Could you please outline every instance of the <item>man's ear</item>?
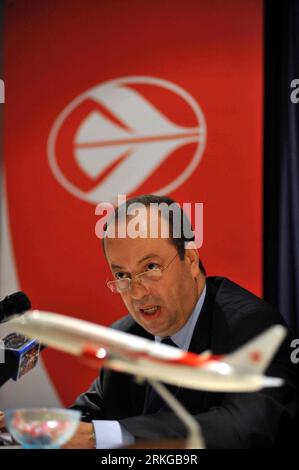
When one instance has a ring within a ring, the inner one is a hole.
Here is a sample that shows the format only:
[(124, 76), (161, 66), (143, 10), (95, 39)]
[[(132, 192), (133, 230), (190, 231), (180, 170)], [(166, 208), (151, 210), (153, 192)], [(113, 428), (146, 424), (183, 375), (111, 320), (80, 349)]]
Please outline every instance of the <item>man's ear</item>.
[(185, 247), (185, 259), (187, 263), (191, 270), (192, 275), (194, 279), (198, 277), (198, 276), (201, 272), (199, 266), (199, 257), (198, 252), (196, 246), (194, 242), (188, 242)]

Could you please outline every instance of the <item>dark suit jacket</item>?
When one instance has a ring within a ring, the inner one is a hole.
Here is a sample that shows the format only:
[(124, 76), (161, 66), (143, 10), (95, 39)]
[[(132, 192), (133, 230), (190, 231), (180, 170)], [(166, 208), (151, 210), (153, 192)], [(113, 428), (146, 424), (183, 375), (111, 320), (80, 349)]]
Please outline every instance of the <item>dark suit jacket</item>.
[[(290, 446), (291, 430), (298, 407), (298, 381), (297, 370), (290, 360), (291, 351), (290, 347), (291, 337), (288, 336), (267, 371), (267, 375), (285, 378), (285, 385), (280, 388), (265, 389), (252, 393), (222, 393), (204, 392), (182, 388), (178, 390), (177, 397), (181, 402), (199, 421), (208, 448), (265, 448)], [(189, 350), (198, 353), (208, 349), (217, 354), (228, 354), (271, 325), (276, 324), (285, 324), (280, 314), (270, 305), (229, 280), (221, 277), (208, 277), (207, 282), (207, 291), (205, 301), (193, 334)], [(73, 407), (82, 411), (84, 422), (98, 419), (117, 420), (137, 438), (151, 440), (186, 437), (186, 429), (179, 419), (170, 411), (151, 412), (145, 409), (145, 401), (149, 386), (137, 384), (132, 376), (103, 369), (87, 392), (78, 397)], [(114, 324), (114, 328), (147, 338), (154, 338), (134, 321), (129, 315)]]

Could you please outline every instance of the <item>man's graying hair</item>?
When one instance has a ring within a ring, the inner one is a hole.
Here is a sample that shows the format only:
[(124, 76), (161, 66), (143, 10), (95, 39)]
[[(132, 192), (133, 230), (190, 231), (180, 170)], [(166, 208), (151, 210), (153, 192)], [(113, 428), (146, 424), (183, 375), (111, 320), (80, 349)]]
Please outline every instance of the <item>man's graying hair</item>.
[[(185, 251), (185, 243), (196, 240), (195, 239), (193, 231), (190, 221), (178, 203), (170, 198), (165, 196), (149, 195), (141, 195), (127, 200), (122, 204), (120, 206), (116, 207), (113, 213), (104, 226), (104, 235), (113, 219), (115, 223), (119, 216), (126, 215), (128, 208), (134, 205), (141, 205), (145, 207), (151, 207), (151, 204), (155, 205), (159, 205), (159, 209), (162, 208), (161, 213), (163, 217), (163, 207), (169, 209), (167, 212), (167, 219), (169, 226), (169, 239), (176, 248), (180, 258), (182, 261), (184, 259)], [(199, 262), (199, 267), (203, 275), (206, 275), (206, 271), (200, 259)], [(104, 252), (104, 237), (103, 236), (102, 241)], [(173, 217), (178, 214), (177, 218)]]

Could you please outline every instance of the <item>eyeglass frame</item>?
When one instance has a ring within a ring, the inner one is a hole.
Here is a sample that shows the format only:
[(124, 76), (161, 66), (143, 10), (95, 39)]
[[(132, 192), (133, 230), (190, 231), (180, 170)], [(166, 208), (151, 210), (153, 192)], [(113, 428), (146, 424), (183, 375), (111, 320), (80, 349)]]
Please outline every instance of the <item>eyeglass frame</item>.
[[(130, 278), (126, 278), (120, 279), (110, 280), (106, 281), (106, 286), (110, 289), (112, 293), (116, 293), (120, 294), (126, 292), (130, 290), (132, 286), (132, 282), (137, 278), (141, 278), (144, 274), (148, 273), (148, 271), (143, 271), (145, 272), (139, 273)], [(121, 291), (122, 292), (114, 291), (112, 290), (109, 284), (113, 284), (116, 285), (117, 281), (125, 281), (123, 280), (129, 281), (129, 283), (128, 288)], [(170, 265), (179, 254), (178, 251), (171, 260), (165, 266), (161, 268), (157, 268), (156, 271), (160, 271), (163, 276), (163, 273)], [(153, 279), (153, 282), (157, 282), (161, 280), (162, 276), (161, 277), (155, 281)], [(156, 270), (149, 270), (151, 271), (155, 271)], [(141, 280), (141, 284), (143, 285), (142, 282)]]

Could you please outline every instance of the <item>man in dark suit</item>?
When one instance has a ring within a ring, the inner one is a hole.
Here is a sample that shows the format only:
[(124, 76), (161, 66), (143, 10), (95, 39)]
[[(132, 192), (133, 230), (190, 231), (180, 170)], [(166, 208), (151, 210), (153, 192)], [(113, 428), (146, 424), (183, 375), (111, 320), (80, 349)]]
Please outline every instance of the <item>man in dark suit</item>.
[[(158, 340), (168, 337), (179, 347), (199, 354), (208, 349), (217, 355), (231, 352), (273, 324), (284, 324), (282, 317), (273, 307), (231, 281), (220, 277), (206, 277), (204, 268), (198, 257), (198, 252), (194, 244), (182, 236), (165, 238), (161, 237), (163, 223), (174, 228), (174, 218), (159, 215), (160, 230), (158, 238), (149, 237), (149, 204), (165, 202), (168, 206), (174, 202), (170, 199), (153, 196), (143, 196), (127, 201), (126, 208), (136, 202), (145, 205), (147, 209), (139, 228), (144, 230), (144, 236), (119, 238), (111, 228), (111, 219), (106, 228), (106, 236), (103, 242), (105, 254), (115, 279), (108, 284), (113, 292), (120, 293), (130, 314), (114, 324), (114, 328), (140, 336)], [(279, 445), (283, 447), (288, 440), (291, 428), (298, 406), (298, 392), (295, 366), (290, 361), (290, 336), (288, 336), (268, 369), (267, 374), (285, 379), (285, 385), (280, 388), (266, 389), (253, 393), (213, 393), (181, 388), (171, 388), (176, 396), (198, 421), (208, 448), (269, 448)], [(95, 431), (97, 447), (111, 447), (139, 439), (154, 440), (186, 437), (186, 429), (178, 417), (174, 415), (152, 391), (149, 386), (137, 384), (133, 376), (103, 369), (89, 390), (78, 398), (73, 407), (82, 411), (83, 422), (77, 434), (70, 443), (68, 447), (87, 447), (92, 445), (92, 420)], [(130, 218), (126, 214), (121, 223), (128, 225)], [(114, 223), (121, 215), (117, 214)]]

